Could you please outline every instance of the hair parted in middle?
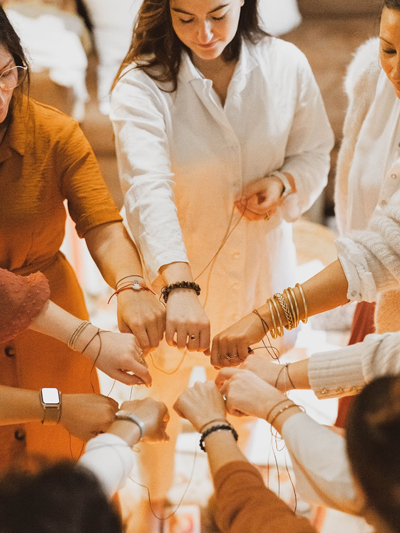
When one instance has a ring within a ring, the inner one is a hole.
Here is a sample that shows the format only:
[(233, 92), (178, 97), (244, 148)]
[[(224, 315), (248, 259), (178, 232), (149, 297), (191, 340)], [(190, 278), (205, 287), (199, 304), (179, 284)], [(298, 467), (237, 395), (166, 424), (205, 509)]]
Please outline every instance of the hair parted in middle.
[[(173, 28), (170, 10), (170, 0), (144, 0), (138, 14), (137, 20), (135, 25), (129, 50), (122, 63), (113, 85), (114, 88), (123, 71), (130, 66), (144, 70), (149, 76), (158, 81), (172, 83), (171, 92), (176, 91), (182, 50), (190, 51), (178, 38)], [(237, 31), (235, 37), (226, 47), (222, 55), (223, 59), (227, 62), (231, 61), (239, 57), (242, 38), (254, 44), (269, 35), (260, 27), (258, 11), (258, 0), (246, 0), (242, 6)]]

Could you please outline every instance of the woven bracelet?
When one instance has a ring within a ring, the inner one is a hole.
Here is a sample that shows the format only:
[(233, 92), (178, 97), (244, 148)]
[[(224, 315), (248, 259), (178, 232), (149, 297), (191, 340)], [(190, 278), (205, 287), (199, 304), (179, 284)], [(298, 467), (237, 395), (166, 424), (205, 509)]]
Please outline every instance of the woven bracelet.
[(206, 437), (210, 435), (212, 433), (217, 431), (226, 430), (231, 431), (236, 441), (238, 440), (238, 434), (234, 428), (230, 425), (228, 424), (223, 424), (219, 425), (213, 426), (204, 432), (201, 436), (199, 444), (201, 450), (205, 452), (205, 444), (204, 442)]
[(199, 285), (194, 282), (186, 281), (182, 281), (180, 282), (176, 282), (162, 287), (161, 292), (161, 297), (164, 301), (164, 303), (167, 303), (169, 295), (172, 290), (181, 288), (186, 289), (194, 290), (198, 296), (200, 295), (201, 291), (201, 289)]

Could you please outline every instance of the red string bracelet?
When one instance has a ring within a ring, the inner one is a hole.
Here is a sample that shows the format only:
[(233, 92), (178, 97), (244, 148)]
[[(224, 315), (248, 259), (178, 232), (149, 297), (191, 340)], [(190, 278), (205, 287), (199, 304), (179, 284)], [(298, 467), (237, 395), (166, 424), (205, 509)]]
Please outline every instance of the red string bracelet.
[(115, 291), (110, 297), (108, 301), (109, 304), (111, 300), (115, 295), (117, 295), (126, 290), (132, 290), (136, 291), (145, 290), (151, 292), (154, 296), (156, 292), (154, 292), (148, 287), (137, 282), (133, 282), (135, 283), (130, 283), (123, 286)]

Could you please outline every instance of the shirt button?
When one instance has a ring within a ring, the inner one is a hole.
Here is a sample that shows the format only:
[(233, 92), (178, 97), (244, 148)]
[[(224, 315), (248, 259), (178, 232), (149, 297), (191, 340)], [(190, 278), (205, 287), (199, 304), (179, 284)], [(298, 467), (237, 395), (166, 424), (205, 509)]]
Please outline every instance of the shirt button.
[(14, 357), (16, 354), (15, 348), (13, 346), (9, 345), (10, 346), (6, 346), (4, 350), (6, 356), (12, 358), (10, 357)]
[(397, 179), (397, 174), (391, 174), (391, 178), (393, 179)]
[(26, 434), (25, 430), (21, 429), (17, 429), (14, 434), (16, 440), (20, 441), (25, 440), (26, 436)]
[(328, 393), (328, 390), (325, 388), (324, 387), (321, 391), (321, 394), (324, 395)]
[(357, 290), (356, 292), (355, 290), (351, 292), (351, 296), (354, 297), (358, 296), (357, 295)]
[(387, 201), (385, 200), (383, 200), (380, 202), (381, 206), (386, 206), (387, 205)]

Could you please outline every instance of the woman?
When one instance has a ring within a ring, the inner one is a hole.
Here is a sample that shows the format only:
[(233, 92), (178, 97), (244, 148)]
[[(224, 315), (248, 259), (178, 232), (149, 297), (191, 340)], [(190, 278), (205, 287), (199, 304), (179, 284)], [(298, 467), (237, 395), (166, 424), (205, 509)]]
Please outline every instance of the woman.
[[(69, 211), (76, 224), (79, 235), (85, 238), (90, 252), (106, 281), (112, 286), (127, 276), (141, 276), (140, 262), (136, 250), (125, 233), (117, 210), (108, 194), (93, 154), (77, 123), (56, 110), (35, 102), (22, 94), (22, 83), (28, 70), (20, 40), (0, 7), (0, 180), (2, 188), (0, 199), (0, 267), (25, 276), (40, 269), (49, 280), (52, 301), (82, 320), (87, 318), (83, 295), (72, 269), (59, 249), (64, 236), (65, 214), (64, 200), (67, 200)], [(32, 331), (26, 331), (1, 347), (0, 375), (2, 385), (37, 391), (50, 385), (67, 394), (98, 392), (98, 381), (92, 374), (93, 363), (59, 341)], [(0, 468), (6, 468), (15, 460), (32, 453), (43, 454), (52, 459), (77, 456), (82, 448), (82, 442), (68, 434), (62, 427), (31, 423), (0, 427)], [(149, 291), (141, 290), (125, 290), (118, 295), (118, 315), (120, 327), (135, 334), (143, 350), (157, 346), (164, 329), (163, 309)], [(136, 277), (129, 277), (124, 281), (135, 281)]]
[[(393, 533), (400, 531), (398, 490), (400, 483), (398, 459), (400, 424), (399, 395), (400, 380), (399, 376), (380, 378), (367, 385), (355, 401), (350, 414), (347, 441), (327, 428), (319, 425), (304, 413), (285, 396), (250, 372), (245, 370), (225, 369), (221, 372), (234, 372), (233, 376), (224, 382), (220, 391), (213, 382), (199, 383), (182, 393), (174, 407), (181, 416), (189, 420), (202, 435), (201, 441), (207, 453), (216, 492), (216, 520), (220, 529), (225, 533), (269, 531), (291, 533), (310, 532), (314, 531), (306, 519), (298, 517), (274, 494), (266, 488), (260, 475), (254, 466), (249, 464), (236, 445), (237, 435), (226, 419), (226, 410), (231, 413), (249, 414), (269, 419), (277, 430), (284, 436), (288, 426), (295, 424), (302, 435), (310, 431), (319, 436), (326, 434), (342, 442), (334, 447), (320, 443), (318, 455), (329, 455), (330, 462), (334, 464), (338, 458), (332, 453), (338, 451), (347, 453), (352, 473), (352, 483), (360, 504), (359, 511), (378, 532)], [(227, 397), (224, 403), (221, 393)]]
[[(27, 328), (49, 335), (67, 344), (75, 335), (74, 350), (85, 349), (85, 355), (99, 368), (112, 377), (131, 385), (138, 383), (151, 385), (151, 377), (141, 356), (137, 341), (133, 335), (101, 331), (102, 340), (100, 353), (98, 343), (91, 341), (98, 328), (71, 315), (53, 303), (49, 301), (50, 291), (48, 282), (43, 274), (38, 273), (23, 277), (0, 268), (0, 342), (7, 342)], [(114, 418), (118, 405), (113, 399), (97, 394), (62, 394), (58, 422), (71, 434), (85, 441), (106, 430)], [(19, 388), (0, 385), (0, 426), (38, 421), (43, 422), (46, 415), (37, 390), (26, 390)]]
[[(400, 330), (400, 301), (398, 293), (400, 276), (399, 245), (400, 213), (399, 207), (400, 183), (400, 162), (398, 149), (400, 102), (398, 55), (400, 51), (400, 2), (396, 0), (385, 0), (381, 17), (379, 45), (377, 40), (370, 40), (361, 47), (349, 69), (346, 81), (346, 90), (349, 96), (349, 106), (344, 127), (344, 138), (340, 153), (336, 183), (336, 214), (341, 236), (337, 241), (338, 260), (293, 291), (299, 306), (301, 319), (353, 301), (363, 302), (357, 307), (353, 329), (352, 342), (360, 342), (367, 333), (372, 333), (374, 324), (374, 306), (370, 302), (378, 301), (375, 317), (376, 331), (380, 333)], [(213, 339), (212, 363), (221, 366), (241, 363), (239, 361), (229, 361), (224, 354), (236, 353), (241, 346), (244, 360), (243, 347), (257, 342), (264, 336), (266, 329), (275, 330), (268, 302), (257, 310), (264, 323), (254, 314), (248, 315)], [(279, 306), (280, 319), (283, 325), (288, 326), (288, 319), (283, 309)], [(306, 306), (302, 305), (304, 295)], [(283, 295), (287, 304), (287, 296)]]
[(106, 433), (91, 440), (85, 453), (77, 464), (64, 462), (42, 468), (37, 472), (10, 472), (0, 479), (0, 532), (20, 533), (29, 531), (75, 533), (88, 533), (92, 531), (108, 533), (122, 533), (125, 529), (121, 523), (121, 518), (108, 500), (126, 481), (133, 468), (133, 452), (131, 448), (142, 439), (151, 442), (169, 439), (165, 430), (168, 419), (168, 412), (163, 404), (149, 399), (125, 402), (121, 406), (122, 410)]
[[(177, 391), (186, 384), (192, 366), (209, 363), (203, 355), (186, 352), (205, 352), (209, 345), (210, 325), (218, 332), (245, 309), (250, 310), (262, 302), (263, 294), (283, 286), (292, 276), (295, 260), (290, 223), (312, 204), (326, 183), (332, 136), (318, 88), (305, 57), (292, 45), (268, 36), (258, 27), (257, 0), (231, 0), (222, 4), (214, 0), (145, 0), (140, 11), (130, 47), (113, 90), (111, 118), (114, 126), (121, 182), (124, 190), (126, 214), (129, 226), (141, 251), (149, 280), (157, 290), (164, 285), (167, 318), (166, 341), (153, 356), (156, 366), (169, 373), (169, 377), (151, 366), (154, 393), (170, 405)], [(166, 474), (165, 451), (160, 449), (163, 455), (163, 484), (158, 478), (159, 466), (153, 466), (154, 480), (146, 479), (152, 493), (164, 498), (172, 477), (172, 461)], [(175, 416), (170, 425), (172, 456), (178, 421)], [(147, 471), (155, 464), (153, 446)], [(174, 347), (185, 351), (182, 356)]]

